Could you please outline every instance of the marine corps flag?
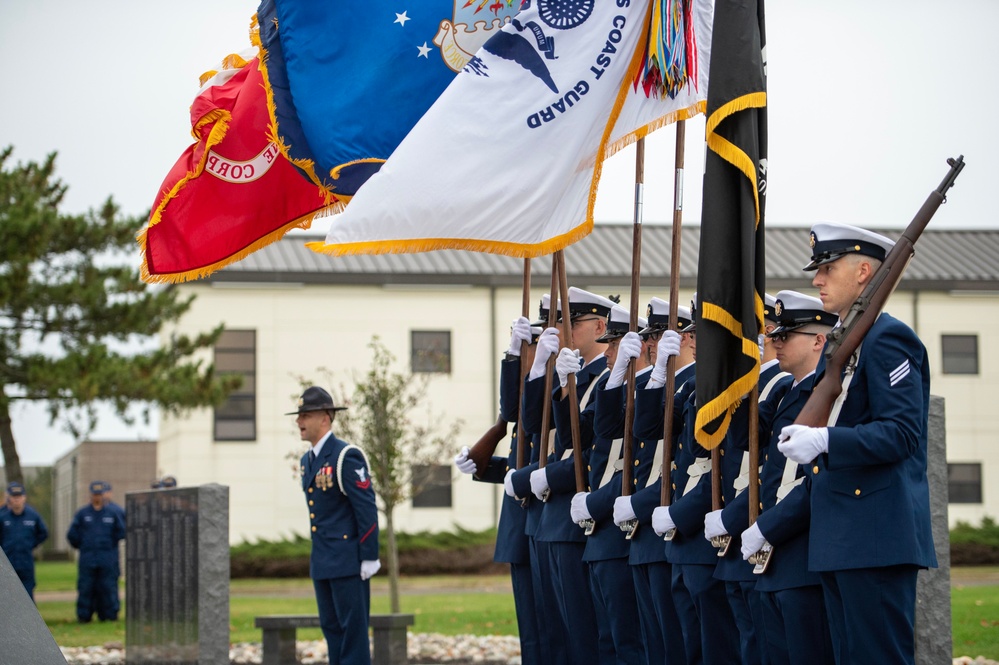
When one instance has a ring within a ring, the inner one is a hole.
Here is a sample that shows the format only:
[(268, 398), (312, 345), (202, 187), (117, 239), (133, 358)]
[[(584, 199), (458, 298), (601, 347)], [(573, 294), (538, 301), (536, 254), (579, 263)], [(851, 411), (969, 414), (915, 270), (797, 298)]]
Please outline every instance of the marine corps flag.
[(314, 215), (333, 201), (295, 170), (268, 135), (269, 116), (257, 58), (246, 60), (234, 54), (217, 71), (209, 72), (190, 109), (192, 132), (197, 141), (188, 147), (167, 175), (155, 199), (149, 222), (136, 237), (143, 253), (141, 272), (144, 282), (180, 282), (203, 277), (282, 237), (292, 227), (308, 228)]
[(732, 414), (744, 395), (757, 385), (760, 364), (758, 338), (763, 328), (763, 300), (765, 283), (764, 220), (767, 162), (766, 80), (764, 0), (716, 0), (706, 126), (707, 152), (705, 166), (697, 288), (700, 307), (696, 324), (698, 359), (696, 370), (696, 399), (698, 407), (695, 430), (696, 440), (707, 449), (718, 445), (727, 431)]

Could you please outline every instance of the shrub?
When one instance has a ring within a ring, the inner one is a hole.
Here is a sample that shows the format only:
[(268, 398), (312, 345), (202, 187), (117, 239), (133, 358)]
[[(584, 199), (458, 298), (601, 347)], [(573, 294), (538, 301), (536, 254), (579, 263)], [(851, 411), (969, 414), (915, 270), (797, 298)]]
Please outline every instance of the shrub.
[[(506, 573), (507, 565), (492, 562), (496, 533), (495, 528), (477, 532), (455, 526), (452, 532), (432, 532), (401, 533), (396, 535), (400, 560), (400, 573), (404, 575), (484, 574)], [(230, 574), (232, 578), (259, 577), (308, 577), (311, 546), (310, 539), (296, 535), (290, 540), (275, 541), (259, 540), (231, 547), (231, 565)], [(383, 535), (380, 544), (384, 550), (380, 555), (384, 563), (386, 558), (384, 552), (385, 540)]]
[(951, 564), (956, 566), (965, 565), (999, 565), (999, 526), (993, 518), (987, 516), (982, 519), (981, 527), (975, 527), (965, 522), (959, 521), (950, 532), (951, 554)]

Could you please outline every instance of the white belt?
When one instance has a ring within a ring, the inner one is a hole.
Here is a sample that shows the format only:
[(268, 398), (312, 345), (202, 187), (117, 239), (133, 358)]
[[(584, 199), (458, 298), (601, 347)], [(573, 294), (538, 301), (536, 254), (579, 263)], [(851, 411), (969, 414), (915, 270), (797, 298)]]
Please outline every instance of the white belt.
[(659, 440), (656, 445), (656, 449), (654, 455), (652, 467), (646, 482), (646, 487), (653, 485), (662, 475), (662, 464), (663, 440)]
[(682, 495), (685, 495), (694, 489), (703, 475), (711, 472), (711, 460), (709, 457), (695, 458), (695, 462), (687, 468), (688, 480)]
[(620, 457), (623, 444), (623, 439), (615, 439), (611, 442), (608, 460), (601, 478), (597, 487), (602, 487), (608, 483), (616, 471), (620, 471), (623, 467), (623, 461)]
[[(851, 360), (847, 365), (842, 383), (842, 390), (833, 405), (826, 426), (835, 426), (848, 394), (848, 390), (854, 376), (857, 362), (859, 361), (860, 348), (859, 345)], [(803, 482), (805, 476), (797, 477), (798, 464), (790, 459), (786, 459), (785, 466), (782, 476), (782, 482), (776, 493), (776, 503), (780, 502), (789, 494), (792, 489)]]

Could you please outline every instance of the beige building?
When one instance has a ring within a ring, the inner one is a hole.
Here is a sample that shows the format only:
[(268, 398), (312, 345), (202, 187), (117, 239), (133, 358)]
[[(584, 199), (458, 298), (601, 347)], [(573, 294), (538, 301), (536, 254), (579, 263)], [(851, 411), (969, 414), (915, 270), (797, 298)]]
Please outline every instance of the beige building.
[(55, 551), (66, 551), (70, 549), (66, 539), (66, 533), (76, 512), (90, 501), (89, 484), (98, 480), (111, 484), (114, 502), (124, 507), (126, 493), (139, 490), (148, 490), (152, 481), (156, 476), (156, 455), (157, 443), (152, 441), (84, 441), (56, 461), (53, 466), (53, 488), (52, 523), (48, 526)]
[[(522, 260), (456, 251), (406, 255), (328, 258), (304, 248), (305, 236), (293, 234), (209, 278), (176, 286), (197, 299), (175, 332), (192, 333), (223, 325), (226, 331), (214, 352), (203, 357), (221, 370), (243, 373), (245, 386), (220, 410), (201, 409), (182, 418), (162, 417), (156, 467), (188, 484), (221, 483), (230, 486), (230, 537), (232, 542), (307, 534), (308, 518), (297, 477), (297, 459), (305, 448), (287, 411), (293, 410), (301, 377), (326, 384), (323, 368), (332, 371), (332, 389), (352, 392), (353, 381), (369, 368), (371, 337), (377, 334), (398, 360), (397, 370), (431, 371), (429, 401), (439, 421), (463, 420), (462, 434), (452, 448), (471, 444), (496, 420), (499, 362), (508, 344), (510, 322), (521, 310)], [(888, 311), (913, 326), (929, 349), (933, 393), (946, 398), (952, 523), (959, 519), (978, 523), (984, 515), (999, 516), (999, 495), (989, 492), (984, 479), (999, 472), (999, 417), (985, 401), (999, 386), (999, 231), (927, 231), (900, 287), (889, 301)], [(448, 458), (441, 460), (441, 485), (398, 511), (395, 520), (405, 531), (485, 528), (495, 522), (502, 487), (479, 484), (458, 475)], [(570, 284), (603, 294), (620, 294), (626, 304), (630, 280), (631, 226), (599, 224), (590, 236), (565, 251)], [(768, 228), (768, 292), (789, 288), (815, 293), (801, 267), (807, 262), (807, 228)], [(641, 311), (651, 296), (667, 297), (671, 229), (645, 224), (643, 240)], [(699, 227), (684, 228), (680, 302), (688, 302), (695, 285)], [(550, 283), (550, 259), (532, 261), (531, 318)]]

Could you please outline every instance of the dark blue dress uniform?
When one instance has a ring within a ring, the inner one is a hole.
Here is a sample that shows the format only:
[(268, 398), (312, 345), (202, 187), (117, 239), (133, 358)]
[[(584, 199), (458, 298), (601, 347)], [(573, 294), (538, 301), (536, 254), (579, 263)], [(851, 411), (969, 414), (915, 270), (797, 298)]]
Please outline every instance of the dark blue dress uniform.
[[(568, 398), (559, 398), (560, 389), (555, 383), (552, 412), (556, 427), (554, 452), (545, 468), (550, 490), (549, 500), (545, 503), (535, 540), (547, 543), (552, 576), (555, 583), (555, 593), (566, 636), (566, 652), (570, 663), (589, 662), (597, 653), (608, 657), (614, 647), (607, 640), (601, 646), (598, 623), (590, 591), (588, 566), (582, 561), (586, 538), (581, 528), (571, 520), (570, 507), (572, 497), (576, 492), (575, 474), (569, 420)], [(600, 355), (576, 373), (577, 400), (586, 403), (592, 398), (596, 381), (606, 368), (606, 358)], [(592, 439), (592, 424), (585, 421), (587, 411), (584, 407), (580, 412), (579, 429), (582, 436), (581, 447), (587, 457)], [(544, 377), (527, 383), (525, 406), (528, 399), (538, 399), (543, 391)], [(592, 409), (587, 414), (592, 417)]]
[[(790, 379), (768, 400), (760, 405), (759, 420), (761, 451), (766, 450), (766, 458), (761, 476), (761, 511), (757, 523), (763, 535), (774, 548), (766, 572), (759, 576), (756, 585), (763, 611), (767, 648), (772, 665), (788, 665), (798, 663), (830, 664), (834, 661), (828, 621), (824, 606), (819, 574), (808, 571), (808, 536), (810, 517), (808, 489), (809, 479), (800, 465), (795, 465), (794, 480), (801, 478), (802, 482), (778, 501), (778, 491), (784, 482), (787, 459), (776, 446), (782, 428), (793, 423), (811, 394), (814, 378), (812, 373), (795, 386)], [(749, 526), (747, 496), (742, 494), (722, 512), (725, 528), (739, 534)]]
[(370, 581), (360, 579), (361, 561), (378, 560), (378, 516), (368, 466), (361, 450), (329, 433), (316, 459), (310, 462), (312, 450), (301, 458), (302, 485), (310, 515), (312, 546), (310, 562), (310, 576), (314, 583), (322, 630), (328, 644), (330, 662), (351, 665), (370, 663), (368, 628), (370, 605)]
[(0, 508), (0, 547), (7, 557), (29, 596), (33, 599), (33, 590), (36, 586), (33, 554), (33, 549), (43, 543), (48, 537), (48, 530), (41, 516), (31, 506), (25, 505), (20, 515), (15, 515), (13, 511), (6, 507)]
[[(621, 462), (624, 415), (618, 389), (608, 399), (605, 387), (610, 374), (605, 374), (598, 381), (595, 392), (597, 397), (586, 407), (593, 410), (593, 438), (588, 467), (590, 492), (586, 499), (586, 507), (596, 525), (585, 545), (583, 559), (589, 566), (593, 599), (601, 633), (609, 633), (614, 653), (613, 663), (638, 665), (646, 662), (636, 596), (628, 559), (631, 547), (623, 532), (613, 521), (614, 502), (621, 493), (622, 471)], [(650, 367), (636, 375), (635, 384), (640, 391), (648, 381), (651, 371)]]
[[(652, 530), (651, 517), (654, 509), (660, 505), (662, 476), (654, 472), (661, 463), (661, 454), (657, 454), (664, 427), (664, 389), (650, 389), (646, 387), (636, 392), (635, 419), (633, 434), (636, 443), (632, 503), (639, 525), (630, 543), (629, 558), (649, 665), (664, 663), (671, 665), (698, 661), (688, 659), (685, 643), (689, 637), (699, 645), (699, 628), (693, 606), (686, 598), (678, 606), (670, 589), (672, 582), (672, 567), (666, 558), (663, 539)], [(674, 414), (672, 438), (668, 443), (673, 446), (675, 460), (676, 436), (682, 428), (682, 406), (694, 390), (695, 365), (691, 363), (675, 374)], [(616, 389), (622, 402), (624, 398), (623, 390)]]
[[(525, 433), (530, 435), (530, 463), (513, 473), (511, 479), (516, 496), (526, 500), (525, 534), (528, 538), (533, 591), (535, 596), (535, 611), (538, 621), (538, 630), (544, 637), (541, 641), (541, 652), (544, 662), (556, 665), (569, 665), (565, 632), (561, 619), (551, 567), (548, 543), (537, 538), (537, 533), (545, 505), (532, 494), (530, 484), (530, 473), (539, 468), (541, 415), (540, 396), (543, 390), (538, 389), (535, 398), (538, 402), (527, 401), (526, 384), (521, 400), (523, 411), (522, 423)], [(553, 449), (555, 432), (554, 423), (549, 422), (549, 450)]]
[[(112, 501), (108, 501), (104, 507), (115, 512), (126, 526), (127, 531), (126, 510), (120, 505)], [(116, 585), (121, 576), (120, 556), (115, 558), (116, 568)], [(120, 611), (120, 598), (118, 593), (114, 594), (115, 608), (115, 612)], [(109, 491), (111, 487), (110, 483), (105, 482), (105, 489)]]
[[(835, 426), (828, 428), (828, 453), (820, 454), (811, 467), (809, 553), (809, 569), (820, 573), (838, 663), (871, 662), (913, 662), (916, 577), (918, 568), (937, 566), (931, 531), (927, 470), (927, 430), (930, 376), (926, 350), (912, 329), (887, 314), (881, 314), (864, 339), (852, 382)], [(816, 369), (817, 383), (825, 369), (824, 355)]]
[[(756, 590), (757, 576), (753, 574), (753, 565), (742, 558), (740, 534), (748, 525), (740, 529), (729, 532), (731, 540), (725, 556), (718, 559), (714, 575), (718, 579), (724, 581), (729, 602), (734, 618), (739, 629), (742, 665), (764, 665), (768, 663), (762, 603)], [(743, 461), (748, 453), (748, 439), (744, 428), (740, 431), (731, 426), (722, 451), (728, 453), (723, 457), (722, 470), (722, 482), (724, 506), (727, 513), (737, 497), (748, 497), (747, 490), (738, 491), (734, 485), (734, 478), (739, 477)], [(794, 380), (790, 375), (781, 371), (777, 360), (771, 360), (762, 366), (758, 383), (760, 405), (771, 399), (779, 399)], [(760, 462), (762, 462), (767, 443), (765, 434), (759, 438)], [(742, 502), (743, 521), (748, 521), (748, 506)], [(748, 416), (748, 401), (744, 401), (739, 410)]]
[(118, 544), (125, 536), (125, 525), (120, 515), (106, 508), (96, 509), (90, 503), (76, 513), (66, 535), (70, 545), (79, 550), (77, 617), (80, 622), (89, 622), (95, 612), (100, 620), (117, 620), (117, 614), (114, 596), (118, 593), (117, 585), (118, 563)]
[[(672, 589), (675, 605), (692, 603), (700, 630), (699, 640), (700, 654), (696, 653), (699, 646), (687, 637), (692, 631), (685, 626), (685, 644), (690, 662), (700, 662), (698, 656), (706, 663), (739, 662), (738, 630), (728, 601), (724, 583), (713, 577), (718, 560), (717, 551), (704, 536), (704, 517), (712, 509), (710, 468), (704, 465), (710, 462), (710, 453), (694, 440), (694, 422), (696, 417), (695, 394), (690, 394), (682, 412), (683, 429), (680, 433), (677, 446), (676, 468), (672, 470), (671, 481), (673, 492), (669, 513), (676, 527), (675, 537), (666, 543), (666, 558), (672, 565)], [(699, 470), (707, 471), (693, 479), (693, 472)], [(690, 617), (681, 614), (681, 621), (687, 621)], [(732, 459), (738, 455), (727, 455)]]
[[(539, 665), (543, 662), (539, 626), (539, 615), (532, 576), (529, 539), (525, 532), (527, 517), (527, 512), (520, 502), (504, 492), (499, 521), (493, 562), (510, 564), (512, 585), (521, 649), (521, 660), (524, 665)], [(482, 476), (472, 476), (478, 481), (502, 484), (509, 469), (515, 469), (520, 438), (517, 426), (519, 407), (520, 357), (512, 356), (502, 361), (500, 377), (500, 415), (504, 421), (515, 423), (510, 439), (510, 451), (508, 457), (492, 456)], [(525, 450), (525, 464), (530, 461), (530, 450)]]

